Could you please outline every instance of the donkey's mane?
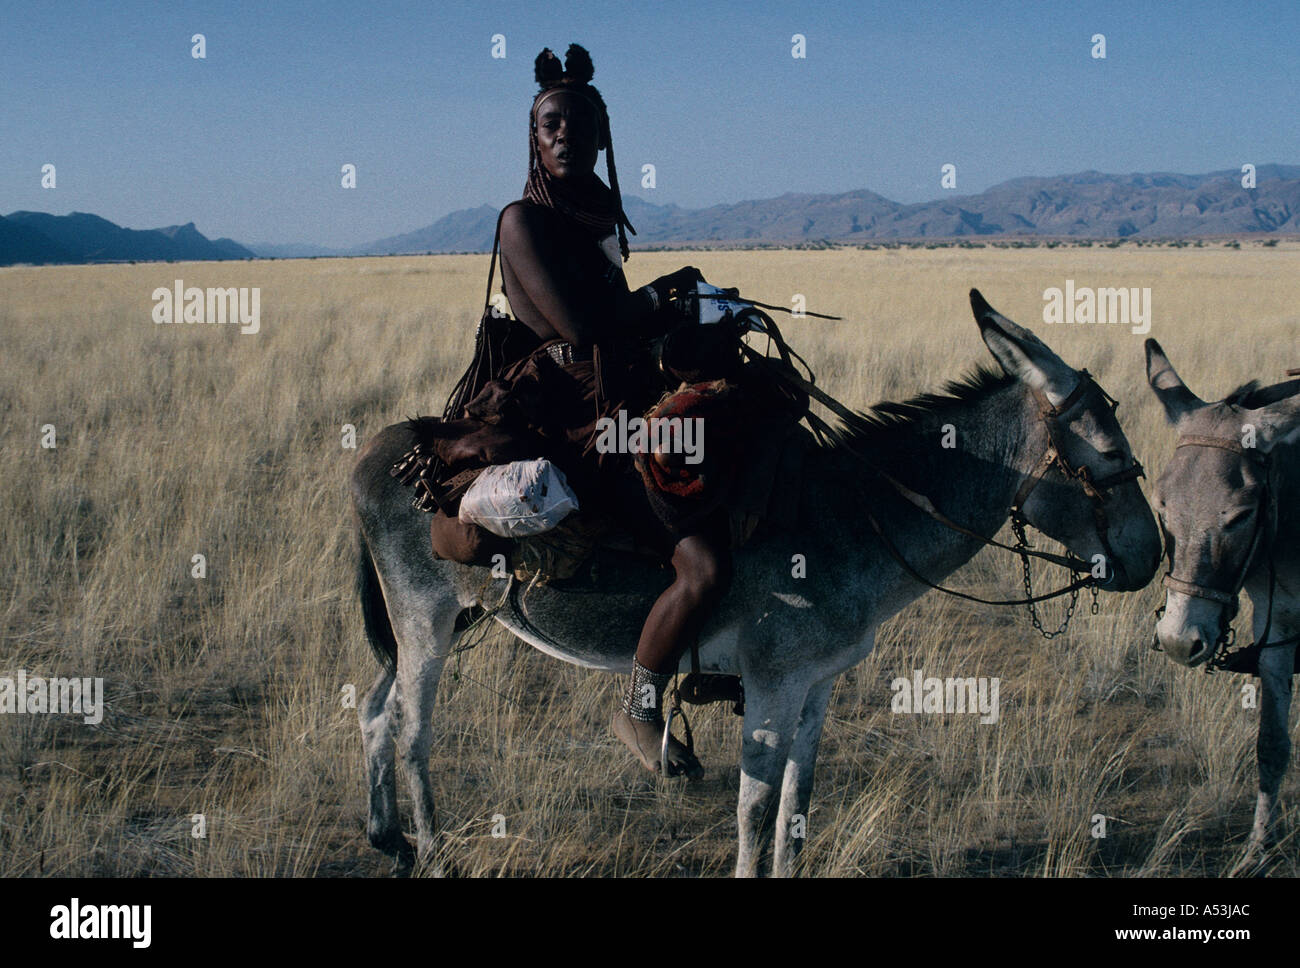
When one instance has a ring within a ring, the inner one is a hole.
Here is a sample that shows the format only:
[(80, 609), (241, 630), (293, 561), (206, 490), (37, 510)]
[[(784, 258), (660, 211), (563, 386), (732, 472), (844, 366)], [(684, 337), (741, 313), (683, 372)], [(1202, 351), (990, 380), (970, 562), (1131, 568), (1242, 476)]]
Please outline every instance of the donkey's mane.
[(1251, 380), (1235, 389), (1224, 399), (1223, 403), (1245, 409), (1256, 409), (1300, 393), (1300, 380), (1292, 380), (1262, 388), (1259, 380)]
[(1256, 379), (1242, 384), (1232, 391), (1224, 398), (1223, 403), (1232, 406), (1244, 406), (1246, 401), (1250, 399), (1261, 386), (1260, 381)]
[(887, 451), (896, 447), (922, 422), (955, 406), (976, 403), (1016, 382), (1016, 378), (987, 365), (979, 364), (972, 372), (944, 384), (940, 392), (926, 392), (903, 401), (883, 401), (875, 404), (867, 411), (857, 411), (857, 418), (844, 428), (845, 443), (856, 449), (861, 448), (870, 452)]

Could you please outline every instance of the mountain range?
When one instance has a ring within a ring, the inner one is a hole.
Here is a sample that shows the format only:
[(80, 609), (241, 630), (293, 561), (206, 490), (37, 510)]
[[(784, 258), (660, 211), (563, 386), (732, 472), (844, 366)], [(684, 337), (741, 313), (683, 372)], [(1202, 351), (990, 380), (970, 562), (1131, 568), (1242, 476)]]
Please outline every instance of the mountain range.
[[(1300, 166), (1258, 165), (1253, 188), (1243, 188), (1241, 171), (1227, 170), (1198, 175), (1168, 173), (1108, 174), (1093, 171), (1061, 176), (1016, 178), (979, 193), (911, 204), (898, 203), (866, 189), (837, 194), (788, 193), (775, 198), (737, 202), (696, 209), (653, 204), (634, 196), (624, 196), (624, 208), (638, 233), (630, 241), (634, 247), (669, 247), (675, 245), (775, 245), (813, 242), (860, 243), (875, 240), (913, 240), (1008, 236), (1085, 239), (1174, 238), (1262, 233), (1300, 234)], [(350, 249), (331, 251), (335, 255), (374, 255), (490, 251), (498, 209), (485, 205), (450, 213), (424, 228)], [(297, 247), (282, 245), (276, 255), (293, 256)], [(251, 246), (260, 254), (271, 255), (270, 247)]]
[[(1004, 236), (1078, 239), (1167, 238), (1253, 234), (1300, 234), (1300, 166), (1258, 165), (1254, 187), (1244, 188), (1242, 171), (1230, 170), (1194, 175), (1170, 173), (1108, 174), (1092, 171), (1063, 176), (1015, 178), (978, 193), (909, 204), (898, 203), (866, 189), (837, 194), (788, 193), (774, 198), (687, 209), (674, 205), (657, 205), (634, 196), (624, 196), (625, 211), (638, 232), (631, 240), (634, 247), (669, 247), (679, 245), (774, 245), (822, 242), (859, 244), (875, 240), (961, 239)], [(452, 212), (417, 230), (345, 249), (293, 243), (239, 244), (229, 239), (208, 240), (192, 224), (142, 231), (126, 229), (84, 212), (61, 216), (17, 211), (0, 219), (0, 264), (137, 260), (193, 260), (477, 252), (491, 250), (498, 209), (487, 205)]]
[(132, 261), (201, 261), (257, 258), (254, 252), (227, 238), (209, 240), (190, 223), (149, 230), (126, 229), (96, 215), (76, 212), (63, 216), (27, 211), (17, 211), (0, 218), (0, 265), (23, 263), (33, 264)]

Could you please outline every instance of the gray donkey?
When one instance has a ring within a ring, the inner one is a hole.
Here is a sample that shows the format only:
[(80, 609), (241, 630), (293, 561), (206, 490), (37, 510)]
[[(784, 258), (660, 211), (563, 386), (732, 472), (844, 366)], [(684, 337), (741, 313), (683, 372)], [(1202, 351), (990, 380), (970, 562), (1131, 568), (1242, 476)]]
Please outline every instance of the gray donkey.
[[(736, 556), (732, 587), (700, 637), (701, 670), (742, 675), (745, 687), (737, 876), (755, 875), (775, 832), (772, 873), (789, 875), (803, 843), (818, 747), (833, 681), (871, 653), (877, 626), (972, 558), (1007, 521), (1014, 501), (1019, 519), (1062, 543), (1112, 592), (1145, 587), (1160, 562), (1156, 522), (1135, 478), (1141, 472), (1113, 412), (1113, 402), (1087, 374), (1071, 368), (1033, 334), (995, 312), (974, 289), (970, 299), (979, 331), (1002, 371), (983, 369), (940, 393), (879, 405), (871, 415), (858, 415), (835, 445), (807, 446), (797, 532), (761, 529)], [(430, 781), (431, 713), (442, 668), (475, 606), (496, 607), (494, 619), (533, 647), (575, 665), (612, 672), (627, 670), (646, 611), (668, 581), (657, 564), (601, 563), (597, 577), (565, 587), (539, 585), (522, 594), (512, 578), (493, 579), (490, 570), (438, 560), (431, 554), (428, 516), (411, 507), (411, 492), (389, 476), (389, 468), (413, 443), (406, 424), (389, 426), (364, 446), (350, 482), (362, 541), (358, 581), (368, 638), (384, 666), (359, 709), (370, 791), (369, 840), (395, 860), (395, 872), (408, 872), (417, 857), (400, 829), (395, 787), (395, 749), (400, 754), (414, 802), (418, 858), (432, 861), (438, 850)], [(924, 492), (937, 511), (922, 510), (913, 491)], [(863, 460), (890, 473), (888, 481)]]
[[(1146, 340), (1147, 379), (1180, 436), (1173, 456), (1159, 478), (1154, 499), (1165, 531), (1170, 571), (1165, 578), (1166, 602), (1155, 631), (1158, 644), (1170, 658), (1189, 667), (1211, 663), (1258, 673), (1262, 686), (1257, 747), (1259, 790), (1253, 827), (1238, 873), (1255, 868), (1268, 859), (1268, 849), (1276, 838), (1277, 793), (1290, 756), (1288, 721), (1296, 648), (1300, 638), (1300, 437), (1300, 379), (1264, 388), (1249, 382), (1218, 403), (1205, 403), (1186, 387), (1155, 340)], [(1254, 607), (1254, 646), (1226, 665), (1220, 650), (1230, 644), (1229, 631), (1241, 591), (1248, 595)]]

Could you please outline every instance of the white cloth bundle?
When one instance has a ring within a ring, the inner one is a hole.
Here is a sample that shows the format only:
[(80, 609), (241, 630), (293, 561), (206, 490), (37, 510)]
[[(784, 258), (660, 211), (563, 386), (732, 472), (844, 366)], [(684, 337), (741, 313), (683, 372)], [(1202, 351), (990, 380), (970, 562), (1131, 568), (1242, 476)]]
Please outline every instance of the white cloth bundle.
[(463, 522), (474, 523), (499, 536), (515, 538), (539, 534), (554, 528), (570, 513), (579, 507), (577, 497), (569, 486), (563, 472), (546, 459), (534, 459), (489, 467), (481, 473), (461, 499), (458, 517)]

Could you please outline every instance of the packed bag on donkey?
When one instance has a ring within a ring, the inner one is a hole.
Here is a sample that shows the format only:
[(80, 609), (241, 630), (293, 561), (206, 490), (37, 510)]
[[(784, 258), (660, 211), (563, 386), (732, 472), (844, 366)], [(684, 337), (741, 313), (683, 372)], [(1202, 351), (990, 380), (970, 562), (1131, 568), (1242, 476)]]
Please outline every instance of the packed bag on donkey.
[(476, 524), (501, 537), (516, 538), (539, 534), (552, 529), (579, 506), (577, 498), (561, 470), (546, 459), (534, 459), (493, 466), (483, 471), (461, 499), (458, 517), (463, 522)]

